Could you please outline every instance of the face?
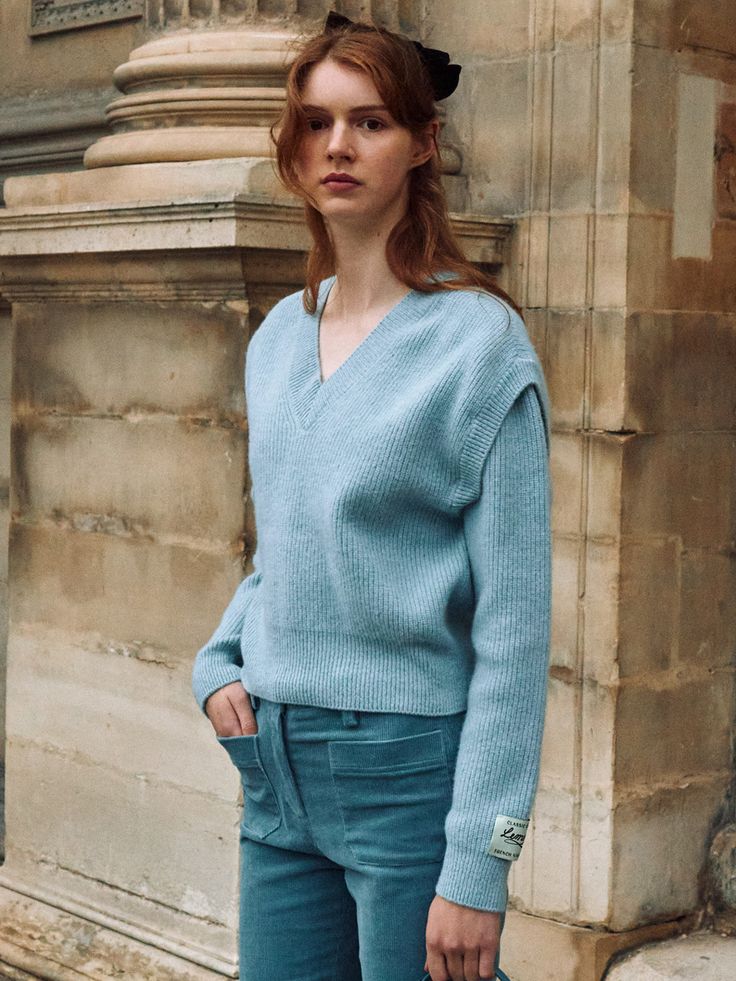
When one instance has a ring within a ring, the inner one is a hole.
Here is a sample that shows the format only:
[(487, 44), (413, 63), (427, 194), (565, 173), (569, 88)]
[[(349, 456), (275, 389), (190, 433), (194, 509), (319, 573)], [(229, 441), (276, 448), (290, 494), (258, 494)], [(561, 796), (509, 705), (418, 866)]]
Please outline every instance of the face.
[(395, 121), (385, 107), (373, 82), (366, 73), (327, 59), (314, 66), (309, 73), (302, 95), (307, 117), (307, 130), (303, 138), (297, 160), (297, 172), (302, 187), (329, 224), (359, 222), (362, 229), (372, 226), (394, 225), (406, 211), (409, 171), (430, 158), (434, 148), (432, 138), (433, 126), (429, 127), (423, 139), (418, 139)]

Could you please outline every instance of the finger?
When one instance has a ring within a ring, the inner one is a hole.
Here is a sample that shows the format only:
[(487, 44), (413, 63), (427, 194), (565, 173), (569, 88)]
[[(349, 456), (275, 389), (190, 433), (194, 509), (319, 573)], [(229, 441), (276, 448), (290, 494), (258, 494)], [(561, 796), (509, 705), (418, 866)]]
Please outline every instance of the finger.
[(230, 703), (237, 716), (240, 727), (241, 734), (254, 734), (258, 731), (258, 727), (252, 707), (249, 696), (241, 683), (237, 687), (233, 686), (232, 692), (228, 692)]
[(438, 952), (434, 951), (428, 950), (427, 963), (426, 969), (431, 977), (432, 981), (450, 981), (450, 976), (447, 972), (445, 960), (444, 956)]
[(474, 950), (466, 951), (463, 961), (463, 969), (465, 981), (478, 981), (486, 976), (479, 974), (479, 950)]
[(462, 953), (449, 953), (445, 952), (445, 959), (449, 976), (454, 981), (465, 981), (464, 964), (464, 958)]
[(491, 949), (485, 948), (480, 952), (479, 963), (479, 977), (480, 981), (485, 981), (485, 979), (493, 979), (495, 976), (495, 963), (497, 948), (495, 947)]
[(212, 714), (210, 720), (217, 735), (223, 737), (235, 736), (241, 734), (241, 725), (237, 714), (228, 701), (226, 699), (223, 703), (218, 705), (216, 709)]

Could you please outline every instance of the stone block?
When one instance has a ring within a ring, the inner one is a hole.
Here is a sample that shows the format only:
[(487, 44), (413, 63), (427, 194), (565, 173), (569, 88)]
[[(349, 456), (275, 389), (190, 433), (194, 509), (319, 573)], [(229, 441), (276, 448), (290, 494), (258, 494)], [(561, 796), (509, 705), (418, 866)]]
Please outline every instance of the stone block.
[(730, 4), (721, 2), (702, 4), (694, 0), (673, 0), (667, 3), (662, 0), (642, 0), (635, 6), (634, 39), (642, 45), (656, 46), (676, 52), (688, 47), (705, 49), (725, 55), (736, 55), (736, 33), (733, 28), (733, 12)]
[(733, 572), (733, 557), (725, 553), (706, 550), (688, 550), (680, 555), (680, 598), (678, 612), (677, 635), (673, 659), (676, 666), (708, 669), (729, 668), (733, 662), (733, 652), (736, 647), (736, 618), (732, 615), (736, 607), (736, 578)]
[(736, 261), (736, 229), (732, 221), (717, 221), (711, 228), (711, 259), (707, 261), (696, 258), (672, 258), (672, 217), (668, 215), (650, 215), (632, 214), (629, 221), (629, 271), (628, 302), (631, 310), (689, 310), (720, 313), (733, 311), (736, 306), (736, 278), (732, 275)]
[[(726, 791), (730, 778), (728, 773), (711, 781), (693, 781), (672, 789), (653, 790), (619, 803), (615, 806), (612, 909), (607, 928), (614, 931), (627, 930), (633, 926), (686, 915), (699, 907), (699, 876), (706, 860), (707, 844), (713, 819)], [(642, 870), (656, 870), (656, 874), (642, 874)]]
[(468, 161), (470, 210), (477, 213), (509, 216), (518, 215), (528, 210), (527, 200), (529, 160), (529, 88), (530, 82), (528, 57), (499, 61), (479, 61), (475, 63), (470, 94), (472, 141)]
[(591, 432), (587, 438), (587, 471), (586, 530), (588, 535), (596, 539), (609, 542), (616, 541), (620, 535), (622, 473), (625, 438), (610, 434)]
[(642, 948), (615, 962), (606, 977), (608, 981), (666, 981), (672, 977), (697, 977), (706, 972), (707, 981), (732, 981), (736, 973), (736, 937), (721, 936), (705, 930), (702, 934), (692, 934), (675, 939), (648, 944)]
[[(29, 981), (39, 978), (70, 979), (76, 976), (96, 981), (111, 981), (122, 978), (138, 981), (222, 981), (222, 977), (236, 977), (237, 971), (231, 929), (227, 938), (223, 927), (210, 929), (219, 935), (211, 947), (231, 948), (230, 955), (210, 957), (208, 968), (192, 962), (191, 955), (203, 957), (202, 947), (196, 952), (187, 950), (188, 956), (181, 956), (188, 940), (192, 944), (193, 920), (178, 924), (185, 935), (177, 954), (162, 950), (161, 943), (176, 944), (176, 929), (169, 923), (161, 924), (163, 909), (147, 903), (148, 926), (157, 943), (149, 943), (139, 935), (131, 937), (132, 921), (116, 922), (106, 910), (105, 925), (92, 919), (93, 913), (87, 905), (84, 916), (73, 914), (48, 902), (31, 897), (34, 881), (14, 882), (7, 888), (8, 871), (6, 866), (0, 876), (0, 963), (6, 979)], [(120, 900), (128, 898), (118, 893), (114, 910), (119, 913)], [(67, 898), (53, 898), (61, 904)]]
[(6, 843), (9, 867), (34, 862), (36, 889), (53, 889), (56, 884), (78, 903), (100, 908), (99, 883), (103, 883), (108, 905), (126, 908), (140, 921), (154, 907), (176, 910), (189, 916), (192, 939), (205, 932), (208, 923), (234, 929), (237, 923), (238, 828), (241, 813), (234, 793), (238, 775), (233, 767), (230, 782), (233, 796), (227, 802), (203, 794), (185, 793), (164, 779), (123, 773), (111, 766), (96, 765), (80, 751), (65, 753), (46, 743), (41, 733), (38, 742), (10, 741), (7, 748)]
[(541, 788), (534, 805), (533, 894), (534, 910), (536, 915), (570, 915), (575, 905), (574, 874), (575, 870), (574, 857), (575, 842), (574, 821), (575, 802), (570, 793), (554, 792)]
[(674, 200), (677, 121), (676, 105), (677, 93), (676, 65), (670, 53), (651, 46), (634, 45), (632, 53), (631, 116), (630, 143), (630, 200), (632, 210), (643, 213), (673, 210)]
[(508, 913), (503, 934), (502, 953), (502, 967), (513, 979), (521, 981), (602, 981), (609, 961), (617, 951), (629, 949), (648, 941), (675, 935), (688, 927), (681, 922), (652, 924), (640, 929), (616, 933), (604, 929), (598, 930), (528, 914), (511, 909)]
[(0, 495), (0, 582), (8, 583), (8, 547), (9, 535), (10, 513), (7, 503)]
[(557, 46), (591, 47), (598, 32), (599, 3), (594, 0), (565, 0), (565, 3), (556, 3), (555, 30), (555, 41)]
[(580, 557), (581, 541), (578, 537), (555, 535), (553, 540), (552, 563), (552, 599), (550, 661), (552, 667), (563, 671), (566, 678), (574, 672), (578, 660), (580, 601), (579, 597)]
[(703, 678), (685, 678), (675, 688), (670, 676), (659, 680), (660, 684), (670, 683), (669, 687), (657, 688), (641, 685), (627, 684), (619, 691), (616, 724), (616, 747), (615, 780), (618, 791), (647, 792), (651, 786), (674, 785), (680, 787), (689, 779), (703, 779), (709, 775), (727, 780), (731, 761), (732, 708), (734, 688), (732, 675), (722, 672)]
[[(462, 9), (462, 17), (454, 4), (434, 4), (431, 18), (428, 18), (428, 43), (453, 52), (453, 57), (460, 59), (462, 53), (474, 55), (491, 56), (525, 53), (528, 49), (530, 23), (533, 19), (530, 9), (531, 0), (498, 0), (489, 6), (485, 0), (467, 0)], [(468, 30), (468, 25), (472, 25), (472, 30)]]
[(625, 370), (626, 351), (628, 342), (626, 316), (624, 310), (592, 310), (590, 378), (590, 397), (589, 424), (591, 428), (610, 432), (630, 428), (626, 422), (627, 402), (627, 380)]
[(704, 430), (729, 430), (736, 419), (736, 387), (732, 383), (736, 373), (736, 318), (733, 314), (641, 312), (630, 314), (627, 324), (627, 364), (629, 416), (632, 427), (651, 431)]
[(10, 443), (12, 412), (10, 400), (0, 398), (0, 501), (7, 501), (7, 490), (10, 477)]
[(119, 414), (160, 412), (239, 423), (244, 411), (243, 382), (244, 352), (248, 329), (243, 312), (227, 304), (183, 302), (169, 304), (132, 302), (124, 303), (57, 303), (16, 305), (16, 401), (22, 406), (72, 413)]
[(550, 310), (547, 317), (545, 370), (552, 409), (552, 420), (555, 428), (575, 430), (582, 428), (585, 399), (586, 343), (588, 328), (589, 314), (583, 311), (564, 311)]
[(577, 862), (579, 871), (577, 881), (577, 904), (576, 921), (605, 928), (610, 910), (611, 882), (611, 856), (613, 845), (613, 818), (611, 802), (612, 788), (610, 783), (608, 788), (584, 788), (581, 794), (579, 828), (577, 835), (578, 849)]
[(607, 42), (614, 41), (629, 41), (633, 36), (634, 9), (635, 5), (629, 0), (602, 0), (601, 9), (600, 35), (602, 40)]
[(638, 435), (627, 442), (625, 454), (622, 499), (622, 534), (634, 537), (677, 535), (684, 547), (723, 547), (734, 539), (734, 508), (736, 473), (733, 466), (733, 436), (728, 433), (691, 432), (656, 435)]
[(581, 515), (582, 474), (584, 463), (584, 440), (578, 433), (555, 432), (551, 441), (550, 458), (550, 467), (552, 486), (552, 527), (557, 534), (576, 535), (580, 533)]
[[(592, 49), (557, 49), (554, 61), (554, 84), (552, 134), (550, 207), (557, 212), (585, 212), (592, 209), (594, 183), (591, 173), (595, 163), (596, 129), (596, 114), (594, 100), (595, 88), (593, 84), (594, 61)], [(562, 10), (570, 10), (578, 5), (576, 1), (557, 6), (559, 21)], [(586, 6), (589, 0), (581, 0)]]
[(546, 308), (548, 304), (548, 295), (549, 285), (548, 278), (549, 272), (548, 268), (550, 244), (550, 218), (546, 215), (531, 215), (528, 220), (529, 224), (529, 241), (527, 259), (528, 264), (527, 291), (526, 303), (529, 307)]
[[(624, 44), (602, 43), (599, 50), (599, 77), (596, 190), (595, 205), (596, 211), (618, 214), (627, 212), (629, 205), (629, 178), (631, 143), (631, 46)], [(614, 33), (621, 22), (610, 8), (619, 4), (609, 4), (609, 18), (602, 12), (603, 24), (608, 23)], [(627, 0), (619, 5), (630, 9), (631, 3)], [(604, 247), (599, 238), (598, 248)]]
[(22, 629), (14, 628), (7, 677), (8, 706), (7, 731), (10, 739), (26, 744), (53, 744), (53, 751), (71, 756), (78, 752), (90, 767), (112, 770), (122, 777), (148, 782), (163, 782), (173, 791), (233, 802), (230, 759), (216, 741), (211, 725), (193, 700), (190, 683), (190, 664), (185, 660), (171, 667), (92, 643), (84, 646), (84, 639), (40, 624)]
[(580, 783), (582, 796), (590, 800), (606, 801), (612, 794), (615, 757), (617, 750), (619, 689), (614, 683), (602, 684), (595, 679), (585, 678), (583, 682), (578, 713), (578, 725), (580, 733)]
[(14, 433), (14, 483), (24, 520), (53, 519), (84, 531), (99, 531), (111, 535), (175, 536), (183, 540), (230, 543), (238, 538), (243, 526), (243, 491), (246, 469), (246, 441), (240, 428), (222, 428), (168, 415), (130, 414), (122, 419), (113, 417), (25, 416)]
[[(553, 671), (549, 680), (539, 786), (550, 796), (561, 795), (569, 797), (575, 790), (577, 781), (575, 752), (579, 737), (580, 714), (578, 705), (579, 687), (565, 678), (558, 678)], [(539, 807), (535, 806), (535, 821), (539, 815)]]
[(555, 48), (555, 36), (554, 29), (557, 4), (555, 0), (535, 0), (533, 22), (531, 30), (531, 40), (536, 51), (549, 51)]
[(9, 309), (0, 306), (0, 401), (9, 400), (11, 396), (12, 364), (13, 338), (13, 324)]
[(138, 657), (167, 665), (179, 662), (189, 665), (194, 653), (211, 634), (242, 577), (239, 554), (158, 544), (139, 538), (128, 538), (71, 531), (52, 526), (36, 527), (15, 524), (11, 529), (10, 559), (12, 572), (11, 619), (17, 626), (39, 624), (86, 637), (88, 647), (91, 642), (123, 657)]
[(676, 540), (671, 538), (655, 539), (651, 538), (644, 542), (623, 541), (621, 548), (619, 666), (621, 677), (638, 676), (667, 671), (672, 667), (672, 658), (676, 651), (677, 631), (680, 615), (681, 548)]
[(563, 309), (586, 307), (589, 247), (588, 217), (584, 215), (555, 216), (550, 217), (549, 245), (548, 292), (547, 301), (550, 307)]
[(582, 601), (582, 614), (584, 618), (583, 649), (583, 674), (586, 679), (594, 680), (604, 685), (616, 682), (618, 672), (619, 590), (620, 586), (619, 543), (589, 539), (585, 545), (585, 578), (581, 585)]
[(621, 309), (626, 306), (626, 299), (628, 268), (628, 215), (596, 215), (594, 220), (595, 236), (594, 276), (593, 293), (595, 307)]
[(550, 52), (537, 52), (535, 56), (532, 83), (533, 114), (531, 132), (531, 181), (529, 209), (533, 212), (545, 212), (550, 210), (550, 178), (552, 146), (554, 74), (554, 55)]

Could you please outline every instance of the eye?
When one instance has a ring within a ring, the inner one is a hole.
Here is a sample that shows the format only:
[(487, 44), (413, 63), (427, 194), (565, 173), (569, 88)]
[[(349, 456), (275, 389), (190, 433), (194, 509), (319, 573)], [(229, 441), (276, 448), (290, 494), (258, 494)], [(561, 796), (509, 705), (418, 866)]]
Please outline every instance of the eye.
[(317, 132), (321, 130), (325, 125), (324, 121), (316, 117), (314, 117), (307, 120), (307, 129), (312, 132)]
[(377, 132), (386, 127), (385, 126), (384, 122), (378, 118), (370, 117), (361, 121), (360, 126), (365, 129), (371, 132)]

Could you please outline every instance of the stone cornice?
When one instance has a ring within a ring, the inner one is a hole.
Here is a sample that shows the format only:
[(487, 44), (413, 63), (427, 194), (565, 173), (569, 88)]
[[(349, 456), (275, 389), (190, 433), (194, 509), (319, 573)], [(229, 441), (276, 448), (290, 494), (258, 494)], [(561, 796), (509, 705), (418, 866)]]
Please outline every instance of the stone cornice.
[[(149, 201), (140, 203), (48, 205), (0, 210), (0, 256), (60, 255), (74, 253), (95, 253), (234, 248), (306, 252), (310, 242), (301, 207), (295, 204), (278, 202), (254, 195), (235, 194), (207, 200)], [(504, 243), (513, 227), (509, 221), (472, 215), (453, 215), (453, 224), (468, 257), (473, 261), (499, 266), (503, 263)]]

